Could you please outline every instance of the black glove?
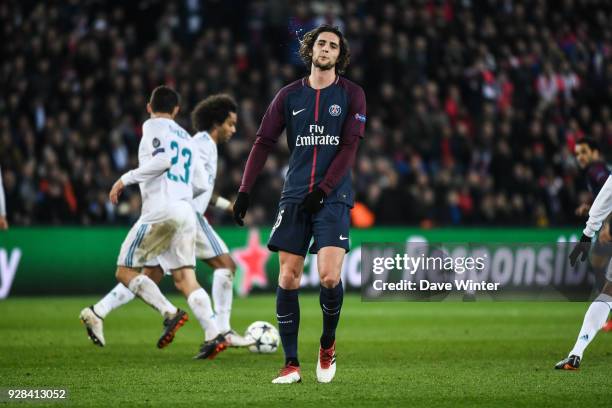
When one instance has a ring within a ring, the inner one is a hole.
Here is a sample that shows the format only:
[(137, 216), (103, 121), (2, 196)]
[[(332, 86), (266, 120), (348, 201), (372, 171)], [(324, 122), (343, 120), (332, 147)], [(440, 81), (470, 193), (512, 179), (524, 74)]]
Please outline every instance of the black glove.
[(325, 192), (321, 188), (316, 188), (306, 196), (300, 205), (300, 210), (303, 210), (311, 214), (315, 214), (323, 208), (324, 204), (324, 199), (326, 196)]
[(591, 242), (591, 238), (583, 234), (580, 240), (569, 255), (570, 263), (572, 267), (576, 266), (577, 260), (581, 254), (581, 262), (584, 262), (587, 258), (590, 248)]
[(250, 203), (249, 194), (245, 192), (239, 192), (236, 199), (235, 203), (233, 205), (233, 211), (234, 221), (240, 226), (244, 225), (243, 217), (244, 218), (248, 209)]

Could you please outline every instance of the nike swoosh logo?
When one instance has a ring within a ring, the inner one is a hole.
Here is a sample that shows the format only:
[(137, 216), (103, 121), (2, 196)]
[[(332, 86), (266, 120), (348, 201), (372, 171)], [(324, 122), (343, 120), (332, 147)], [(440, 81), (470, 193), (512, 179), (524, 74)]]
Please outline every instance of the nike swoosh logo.
[(341, 234), (339, 237), (340, 240), (346, 240), (349, 238), (347, 237), (343, 237)]
[(294, 313), (290, 313), (286, 315), (278, 315), (277, 313), (277, 318), (284, 318), (292, 315)]
[(306, 110), (306, 108), (304, 108), (302, 109), (297, 111), (293, 110), (292, 112), (293, 116), (295, 116), (300, 113)]

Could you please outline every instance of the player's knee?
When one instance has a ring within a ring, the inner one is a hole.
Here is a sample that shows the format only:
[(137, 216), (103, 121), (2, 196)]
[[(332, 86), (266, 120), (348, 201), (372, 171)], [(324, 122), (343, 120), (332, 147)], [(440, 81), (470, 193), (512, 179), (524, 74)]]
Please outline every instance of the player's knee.
[(301, 271), (296, 268), (286, 267), (281, 268), (279, 278), (279, 284), (282, 288), (287, 289), (295, 289), (299, 288), (301, 277)]
[(183, 279), (181, 280), (176, 280), (174, 281), (176, 289), (180, 292), (185, 295), (188, 295), (193, 290), (192, 285), (187, 280)]
[(340, 278), (340, 277), (335, 274), (329, 273), (322, 273), (320, 277), (320, 282), (323, 287), (328, 288), (333, 288), (339, 284)]
[(235, 272), (237, 267), (235, 263), (231, 257), (229, 256), (228, 255), (228, 260), (226, 268), (229, 269), (233, 277), (235, 274)]
[(192, 269), (188, 268), (184, 268), (177, 270), (173, 271), (172, 275), (176, 289), (182, 293), (187, 296), (193, 291), (201, 287), (200, 286), (195, 277), (195, 273)]
[(179, 280), (174, 280), (175, 287), (179, 292), (183, 293), (184, 289), (184, 282)]
[(159, 267), (147, 267), (143, 268), (142, 273), (147, 276), (157, 284), (159, 285), (163, 277), (163, 272), (161, 268)]
[(120, 267), (118, 267), (115, 274), (117, 281), (127, 286), (131, 277), (126, 268)]
[(224, 255), (220, 257), (221, 264), (219, 268), (229, 269), (232, 275), (233, 276), (237, 267), (231, 256), (228, 254), (224, 254)]

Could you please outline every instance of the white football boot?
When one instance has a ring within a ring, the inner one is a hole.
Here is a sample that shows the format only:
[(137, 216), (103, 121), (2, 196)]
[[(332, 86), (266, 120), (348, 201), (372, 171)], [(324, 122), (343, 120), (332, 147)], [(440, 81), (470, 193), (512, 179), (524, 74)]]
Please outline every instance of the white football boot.
[(318, 382), (323, 383), (327, 383), (331, 382), (335, 375), (336, 369), (336, 362), (335, 345), (335, 341), (332, 346), (328, 349), (324, 349), (320, 347), (318, 359), (317, 363), (316, 374)]
[(299, 383), (301, 382), (300, 367), (298, 367), (288, 364), (280, 370), (279, 375), (271, 382), (274, 384), (284, 384)]
[(103, 333), (103, 319), (96, 315), (93, 309), (93, 305), (89, 307), (85, 308), (81, 311), (79, 316), (81, 321), (85, 326), (89, 337), (95, 345), (98, 345), (102, 347), (105, 346), (105, 341)]
[(247, 347), (252, 345), (257, 342), (251, 337), (244, 337), (239, 335), (235, 330), (231, 329), (223, 334), (229, 347)]

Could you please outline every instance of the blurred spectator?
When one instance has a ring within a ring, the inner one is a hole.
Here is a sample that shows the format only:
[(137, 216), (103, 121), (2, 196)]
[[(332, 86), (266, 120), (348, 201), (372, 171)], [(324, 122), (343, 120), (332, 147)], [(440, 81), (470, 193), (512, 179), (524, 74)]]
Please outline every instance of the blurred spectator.
[[(230, 92), (240, 101), (239, 133), (229, 145), (220, 147), (218, 187), (220, 194), (232, 197), (238, 186), (245, 161), (264, 110), (278, 89), (306, 72), (296, 53), (300, 36), (322, 22), (340, 25), (352, 46), (352, 61), (346, 76), (364, 86), (368, 101), (368, 123), (354, 173), (361, 225), (381, 224), (446, 225), (563, 225), (577, 222), (573, 210), (584, 198), (585, 187), (572, 157), (575, 142), (587, 134), (597, 140), (605, 154), (612, 153), (612, 12), (606, 0), (482, 1), (421, 0), (399, 4), (377, 1), (324, 1), (289, 3), (277, 0), (227, 1), (183, 0), (179, 1), (131, 0), (43, 2), (10, 0), (0, 3), (0, 20), (4, 37), (1, 60), (0, 155), (10, 225), (131, 223), (139, 211), (138, 189), (128, 189), (123, 203), (115, 208), (108, 204), (107, 191), (119, 174), (137, 165), (137, 150), (148, 94), (161, 83), (175, 87), (182, 95), (180, 123), (189, 129), (188, 111), (201, 99), (214, 92)], [(253, 223), (273, 223), (288, 155), (286, 143), (281, 143), (270, 157), (254, 191)], [(231, 222), (224, 215), (212, 214), (218, 222)]]

